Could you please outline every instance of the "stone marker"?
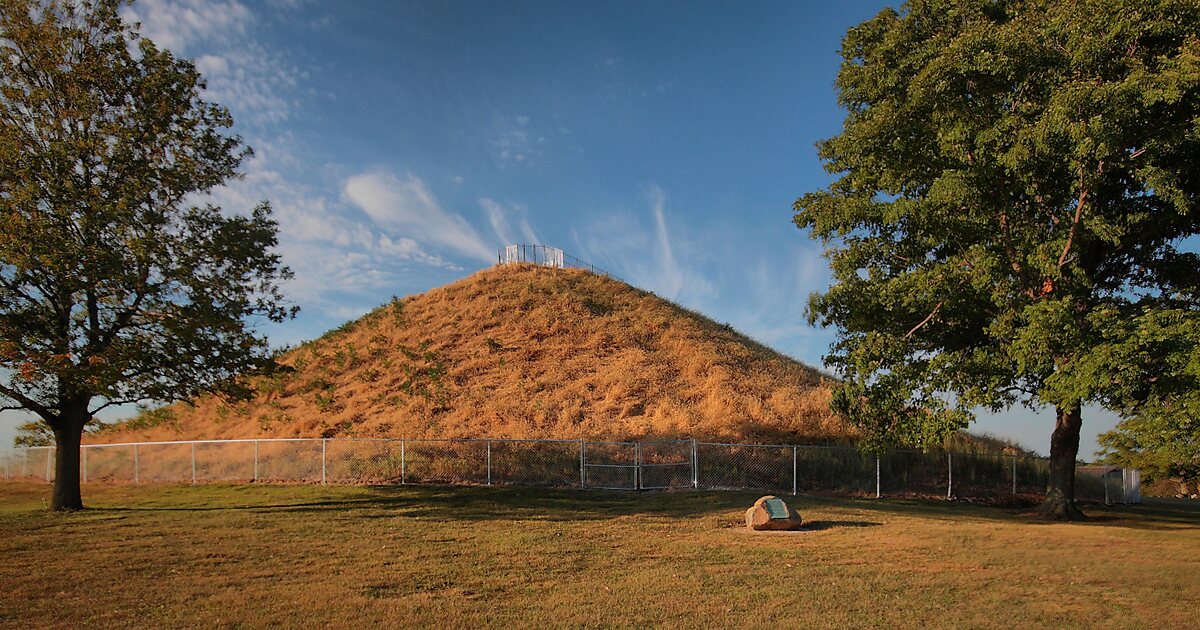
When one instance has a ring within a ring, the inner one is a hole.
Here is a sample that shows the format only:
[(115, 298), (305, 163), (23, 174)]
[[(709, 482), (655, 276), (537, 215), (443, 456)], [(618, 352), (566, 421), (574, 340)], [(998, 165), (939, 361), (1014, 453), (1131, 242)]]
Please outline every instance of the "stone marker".
[(746, 513), (746, 528), (756, 531), (767, 530), (795, 530), (801, 527), (802, 521), (799, 514), (782, 500), (772, 495), (760, 497)]

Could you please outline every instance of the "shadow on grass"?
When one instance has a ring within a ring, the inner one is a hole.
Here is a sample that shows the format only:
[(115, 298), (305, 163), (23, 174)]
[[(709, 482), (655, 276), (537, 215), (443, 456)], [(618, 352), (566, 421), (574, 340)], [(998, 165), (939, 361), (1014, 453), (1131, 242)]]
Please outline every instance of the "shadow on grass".
[[(89, 512), (136, 512), (140, 511), (189, 512), (222, 511), (316, 513), (340, 512), (360, 518), (423, 518), (477, 522), (495, 520), (584, 521), (634, 517), (685, 518), (704, 516), (729, 516), (736, 519), (761, 494), (757, 492), (645, 492), (586, 491), (523, 487), (431, 486), (358, 486), (340, 496), (300, 498), (293, 502), (254, 504), (249, 496), (220, 496), (219, 487), (204, 486), (218, 490), (207, 505), (137, 505), (125, 507), (96, 507)], [(960, 521), (965, 519), (1022, 522), (1032, 525), (1054, 525), (1028, 512), (956, 502), (918, 499), (871, 499), (817, 496), (788, 497), (805, 515), (828, 507), (857, 512), (869, 520), (811, 520), (813, 529), (874, 526), (891, 516)], [(1139, 506), (1084, 506), (1090, 518), (1082, 524), (1160, 530), (1200, 528), (1200, 505), (1186, 502), (1151, 501)], [(318, 486), (311, 491), (322, 492)]]
[(351, 496), (283, 503), (232, 505), (151, 505), (93, 508), (93, 512), (181, 511), (228, 511), (318, 513), (341, 511), (362, 518), (435, 518), (441, 520), (485, 521), (494, 519), (559, 521), (604, 520), (641, 515), (680, 518), (742, 510), (754, 501), (741, 493), (633, 493), (504, 487), (369, 486)]
[(809, 531), (820, 531), (837, 528), (850, 528), (873, 527), (882, 525), (882, 523), (871, 521), (833, 520), (814, 520), (803, 523), (802, 529)]

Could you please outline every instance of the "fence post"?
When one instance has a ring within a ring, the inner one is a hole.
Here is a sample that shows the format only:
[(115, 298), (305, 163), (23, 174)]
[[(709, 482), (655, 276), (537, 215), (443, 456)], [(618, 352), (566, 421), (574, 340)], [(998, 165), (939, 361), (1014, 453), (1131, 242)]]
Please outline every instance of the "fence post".
[(254, 441), (254, 456), (253, 479), (254, 482), (257, 482), (259, 477), (259, 442), (256, 438)]
[(401, 442), (401, 474), (402, 472), (401, 484), (406, 484), (406, 450), (405, 448), (406, 444), (406, 440), (402, 439)]
[(952, 461), (952, 453), (949, 451), (947, 452), (948, 479), (947, 500), (952, 499), (953, 484)]
[(51, 455), (52, 451), (57, 450), (47, 447), (46, 452), (46, 478), (47, 482), (51, 482)]
[(195, 484), (196, 482), (196, 446), (195, 442), (191, 442), (191, 467), (192, 483)]
[(326, 483), (326, 447), (327, 439), (323, 437), (321, 441), (322, 449), (322, 466), (321, 483), (324, 484)]
[(1012, 495), (1016, 496), (1017, 492), (1017, 483), (1016, 460), (1015, 455), (1012, 459)]
[(579, 450), (580, 474), (581, 488), (586, 488), (585, 461), (585, 441), (582, 436), (579, 441)]
[(793, 496), (797, 495), (798, 479), (798, 447), (794, 445), (792, 448), (793, 454), (792, 462), (793, 474), (792, 494)]
[(876, 456), (876, 499), (881, 498), (881, 489), (880, 458), (878, 454)]
[(639, 491), (642, 489), (642, 469), (640, 453), (640, 442), (634, 442), (635, 450), (635, 489)]
[(491, 440), (487, 440), (487, 486), (492, 484), (491, 452)]
[(138, 445), (135, 443), (133, 447), (134, 465), (134, 471), (135, 483), (140, 483), (140, 469), (139, 458)]
[(84, 483), (88, 483), (88, 456), (87, 458), (88, 449), (85, 447), (81, 447), (82, 457), (82, 467), (83, 479)]
[(698, 490), (698, 448), (696, 439), (693, 437), (691, 441), (692, 443), (692, 462), (693, 484), (693, 489)]

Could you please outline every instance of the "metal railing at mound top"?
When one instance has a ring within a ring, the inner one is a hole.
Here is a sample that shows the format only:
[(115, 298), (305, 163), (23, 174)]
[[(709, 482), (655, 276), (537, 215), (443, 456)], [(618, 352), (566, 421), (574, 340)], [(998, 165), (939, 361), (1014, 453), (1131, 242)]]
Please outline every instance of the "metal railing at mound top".
[[(574, 440), (332, 438), (283, 438), (273, 439), (207, 440), (83, 445), (81, 452), (81, 478), (84, 483), (209, 482), (293, 482), (359, 484), (493, 484), (626, 490), (757, 490), (780, 493), (852, 496), (934, 496), (969, 499), (1001, 499), (1006, 496), (1033, 498), (1044, 493), (1050, 471), (1045, 458), (946, 451), (888, 451), (876, 456), (848, 447), (714, 443), (689, 440), (610, 442)], [(1077, 471), (1076, 492), (1078, 499), (1120, 503), (1140, 503), (1140, 476), (1137, 470), (1105, 467)], [(53, 481), (54, 446), (0, 450), (0, 479)]]
[(620, 280), (621, 278), (588, 262), (565, 253), (563, 249), (544, 245), (533, 245), (517, 244), (498, 249), (497, 265), (516, 264), (531, 264), (555, 268), (571, 268), (586, 269), (593, 273)]

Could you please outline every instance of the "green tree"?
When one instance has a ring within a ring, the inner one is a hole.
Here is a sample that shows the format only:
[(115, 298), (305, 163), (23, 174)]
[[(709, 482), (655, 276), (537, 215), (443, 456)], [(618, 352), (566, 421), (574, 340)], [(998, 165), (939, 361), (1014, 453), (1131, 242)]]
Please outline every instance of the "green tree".
[(44, 423), (37, 420), (32, 420), (21, 424), (17, 430), (17, 434), (14, 439), (14, 446), (19, 447), (37, 447), (52, 446), (54, 443), (54, 432)]
[(1200, 480), (1200, 423), (1195, 415), (1183, 419), (1170, 415), (1142, 415), (1122, 421), (1113, 431), (1102, 434), (1099, 439), (1103, 452), (1103, 462), (1139, 469), (1148, 481), (1167, 479), (1179, 483), (1179, 493), (1186, 495), (1195, 494)]
[(809, 318), (839, 330), (828, 360), (846, 377), (833, 405), (878, 441), (930, 444), (972, 420), (975, 407), (999, 410), (1019, 403), (1056, 408), (1045, 514), (1059, 518), (1081, 517), (1074, 501), (1074, 476), (1083, 404), (1096, 403), (1121, 411), (1195, 385), (1178, 368), (1198, 347), (1189, 331), (1200, 327), (1200, 259), (1187, 245), (1200, 228), (1200, 3), (1168, 0), (915, 0), (850, 29), (843, 41), (837, 86), (840, 104), (848, 111), (841, 134), (819, 144), (820, 156), (836, 179), (827, 189), (803, 195), (795, 204), (795, 223), (824, 242), (835, 280), (828, 291), (810, 298)]
[(1193, 494), (1199, 491), (1200, 477), (1200, 397), (1193, 396), (1144, 406), (1135, 415), (1120, 422), (1115, 429), (1100, 435), (1099, 441), (1103, 449), (1103, 460), (1108, 463), (1139, 469), (1148, 481), (1167, 479), (1178, 482), (1180, 494)]
[(119, 0), (0, 0), (0, 377), (0, 408), (32, 411), (53, 431), (57, 456), (52, 509), (81, 510), (79, 467), (81, 433), (96, 412), (106, 407), (140, 401), (180, 399), (213, 389), (233, 391), (237, 376), (269, 364), (268, 344), (248, 325), (254, 319), (280, 321), (294, 314), (277, 287), (290, 274), (275, 253), (277, 227), (265, 202), (247, 216), (223, 214), (219, 208), (190, 201), (233, 177), (248, 152), (239, 138), (226, 132), (233, 122), (227, 110), (202, 99), (203, 82), (192, 63), (161, 50), (118, 17)]

